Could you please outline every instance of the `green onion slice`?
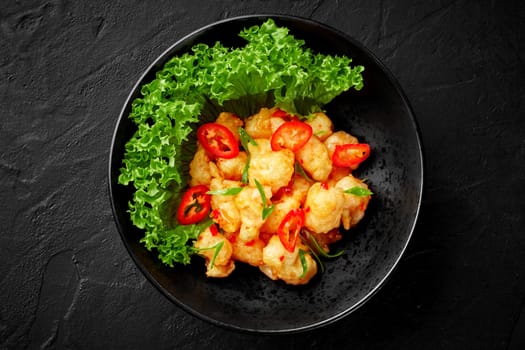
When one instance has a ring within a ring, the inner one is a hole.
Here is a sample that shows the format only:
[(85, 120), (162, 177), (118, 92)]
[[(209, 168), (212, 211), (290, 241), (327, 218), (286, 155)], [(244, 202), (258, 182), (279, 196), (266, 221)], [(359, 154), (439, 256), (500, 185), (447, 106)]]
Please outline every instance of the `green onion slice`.
[(264, 220), (272, 213), (274, 209), (274, 205), (267, 206), (267, 199), (262, 185), (255, 179), (254, 180), (257, 188), (261, 196), (263, 205), (262, 215), (262, 219)]
[(244, 128), (240, 127), (239, 126), (238, 130), (240, 138), (241, 145), (242, 145), (245, 151), (249, 153), (248, 144), (249, 143), (253, 145), (254, 146), (258, 146), (258, 145), (254, 139), (248, 134)]
[(364, 196), (368, 196), (373, 194), (374, 193), (369, 190), (358, 186), (355, 186), (351, 188), (344, 191), (343, 192), (348, 194), (352, 194), (354, 195), (363, 197)]
[(320, 255), (321, 257), (330, 259), (331, 258), (335, 258), (340, 256), (344, 253), (344, 249), (334, 254), (330, 254), (325, 251), (317, 241), (313, 235), (309, 232), (308, 231), (303, 229), (303, 234), (304, 232), (303, 238), (304, 243), (306, 244), (315, 255)]
[(212, 195), (236, 195), (242, 191), (243, 189), (243, 187), (229, 187), (231, 188), (227, 188), (218, 190), (211, 190), (207, 192), (207, 194)]
[(204, 248), (199, 248), (195, 249), (198, 251), (209, 250), (215, 250), (211, 260), (210, 263), (210, 269), (212, 269), (214, 265), (215, 260), (218, 255), (224, 244), (224, 241), (221, 241), (216, 244), (212, 246)]
[(299, 277), (299, 278), (303, 278), (306, 274), (308, 266), (307, 267), (307, 262), (305, 256), (305, 252), (303, 249), (299, 249), (299, 256), (302, 267), (302, 273)]
[(304, 178), (309, 181), (313, 182), (314, 180), (308, 176), (306, 172), (299, 162), (296, 161), (295, 164), (295, 172), (299, 174)]
[(241, 181), (243, 184), (247, 184), (249, 181), (248, 173), (249, 171), (251, 157), (248, 152), (248, 154), (247, 161), (243, 169), (241, 180)]

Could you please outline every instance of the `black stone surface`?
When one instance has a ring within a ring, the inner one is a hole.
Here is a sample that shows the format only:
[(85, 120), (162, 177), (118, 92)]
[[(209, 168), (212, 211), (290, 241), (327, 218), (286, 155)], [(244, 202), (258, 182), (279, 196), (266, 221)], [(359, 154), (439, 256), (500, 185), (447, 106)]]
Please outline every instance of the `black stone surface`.
[[(2, 4), (0, 11), (0, 188), (0, 348), (140, 349), (144, 348), (197, 349), (335, 348), (378, 349), (525, 349), (525, 118), (525, 67), (525, 5), (519, 1), (229, 1), (132, 1), (128, 2), (37, 0)], [(385, 63), (403, 86), (420, 125), (426, 158), (426, 183), (421, 215), (409, 249), (387, 284), (367, 304), (349, 317), (319, 330), (294, 335), (258, 336), (218, 328), (193, 317), (171, 303), (141, 275), (125, 250), (113, 220), (107, 190), (107, 167), (110, 143), (117, 116), (134, 83), (153, 60), (178, 39), (204, 25), (228, 17), (257, 13), (277, 13), (301, 16), (329, 24), (359, 40)]]

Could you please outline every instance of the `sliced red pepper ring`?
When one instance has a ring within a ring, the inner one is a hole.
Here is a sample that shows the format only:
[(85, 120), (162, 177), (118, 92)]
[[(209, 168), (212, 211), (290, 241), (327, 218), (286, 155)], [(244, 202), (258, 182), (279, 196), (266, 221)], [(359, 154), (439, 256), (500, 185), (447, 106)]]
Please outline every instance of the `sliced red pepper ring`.
[(292, 195), (293, 193), (293, 184), (291, 181), (291, 183), (278, 189), (276, 193), (272, 196), (272, 202), (276, 202), (280, 201), (283, 197)]
[(272, 113), (272, 117), (275, 117), (284, 118), (289, 116), (288, 112), (285, 111), (281, 109), (277, 109)]
[(310, 139), (312, 135), (312, 128), (310, 125), (300, 121), (290, 121), (282, 124), (273, 134), (271, 140), (271, 147), (273, 151), (277, 151), (281, 150), (285, 148), (289, 149), (295, 152), (305, 145)]
[(369, 144), (358, 143), (356, 144), (350, 144), (338, 145), (336, 146), (332, 157), (332, 161), (335, 166), (344, 167), (350, 167), (355, 166), (361, 163), (369, 157), (370, 153), (370, 148)]
[(207, 186), (201, 185), (200, 185), (189, 188), (183, 195), (177, 213), (177, 219), (180, 225), (185, 225), (194, 224), (206, 218), (211, 208), (211, 196), (206, 193), (209, 190)]
[(280, 118), (284, 120), (285, 122), (294, 121), (299, 121), (299, 119), (298, 117), (287, 112), (281, 109), (277, 109), (272, 113), (272, 117)]
[(233, 133), (225, 126), (217, 123), (206, 123), (199, 127), (197, 131), (197, 138), (201, 145), (210, 153), (214, 156), (222, 158), (229, 159), (236, 157), (239, 153), (239, 145)]
[(212, 224), (209, 229), (212, 236), (217, 236), (219, 232), (219, 231), (216, 225), (214, 224)]
[(278, 228), (278, 235), (281, 242), (283, 246), (286, 250), (290, 252), (294, 252), (298, 237), (301, 230), (304, 224), (305, 218), (304, 212), (301, 208), (297, 208), (290, 211), (283, 219)]

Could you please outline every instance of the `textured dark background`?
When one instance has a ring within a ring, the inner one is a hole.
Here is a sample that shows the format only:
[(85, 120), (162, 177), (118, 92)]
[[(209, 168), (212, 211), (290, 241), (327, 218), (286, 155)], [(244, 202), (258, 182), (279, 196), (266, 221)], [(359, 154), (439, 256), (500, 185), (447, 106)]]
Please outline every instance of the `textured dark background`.
[[(257, 348), (454, 349), (525, 349), (525, 104), (525, 5), (520, 1), (288, 1), (92, 1), (3, 1), (0, 11), (0, 343), (2, 349), (70, 348), (74, 349), (113, 348), (237, 349)], [(202, 26), (227, 17), (257, 13), (273, 13), (297, 15), (324, 22), (356, 38), (378, 56), (398, 79), (411, 102), (421, 129), (426, 158), (426, 182), (421, 216), (405, 257), (381, 291), (356, 313), (326, 328), (290, 336), (259, 336), (231, 332), (196, 319), (169, 302), (140, 274), (123, 246), (112, 217), (107, 187), (107, 166), (112, 133), (121, 108), (135, 81), (153, 60), (179, 38)]]

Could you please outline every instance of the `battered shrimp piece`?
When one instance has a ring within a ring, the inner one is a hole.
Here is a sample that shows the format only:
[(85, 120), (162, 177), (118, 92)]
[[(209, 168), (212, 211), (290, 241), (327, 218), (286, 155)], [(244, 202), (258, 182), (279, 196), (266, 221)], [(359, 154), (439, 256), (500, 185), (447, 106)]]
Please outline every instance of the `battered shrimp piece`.
[(280, 224), (284, 218), (290, 211), (294, 209), (299, 208), (300, 202), (293, 196), (283, 196), (282, 199), (275, 203), (274, 204), (274, 211), (270, 214), (261, 228), (261, 232), (276, 233), (278, 228)]
[(198, 144), (196, 152), (189, 166), (190, 182), (190, 186), (203, 185), (209, 185), (211, 180), (210, 167), (210, 159), (207, 154), (204, 148), (199, 144)]
[(270, 138), (272, 135), (271, 121), (272, 115), (275, 109), (262, 108), (259, 112), (253, 115), (246, 119), (245, 125), (245, 129), (248, 134), (254, 139), (259, 138)]
[(220, 124), (226, 127), (231, 131), (238, 142), (239, 142), (240, 138), (238, 130), (238, 128), (243, 126), (243, 121), (237, 116), (233, 113), (227, 112), (221, 112), (216, 120), (216, 123)]
[[(259, 231), (264, 222), (262, 218), (262, 213), (263, 205), (261, 196), (258, 189), (256, 187), (246, 186), (239, 194), (235, 196), (235, 203), (241, 215), (241, 224), (239, 234), (239, 239), (246, 242), (258, 238)], [(263, 187), (266, 197), (268, 201), (272, 195), (270, 187), (264, 186)]]
[(316, 135), (312, 135), (308, 142), (296, 152), (296, 157), (305, 171), (316, 181), (326, 181), (332, 169), (332, 163), (331, 158), (325, 145)]
[[(241, 214), (236, 204), (235, 199), (236, 196), (228, 195), (211, 195), (212, 218), (225, 232), (234, 232), (238, 231), (241, 225)], [(236, 181), (226, 180), (219, 178), (213, 178), (210, 183), (210, 190), (213, 191), (231, 188), (234, 187), (240, 187), (241, 183)]]
[(238, 238), (238, 236), (234, 236), (230, 241), (232, 245), (233, 251), (232, 259), (246, 263), (253, 266), (259, 266), (263, 265), (263, 249), (265, 246), (265, 242), (260, 239), (255, 239), (248, 241), (243, 241)]
[(287, 149), (283, 149), (275, 152), (271, 150), (270, 141), (266, 139), (255, 139), (257, 146), (250, 144), (248, 146), (251, 157), (249, 172), (249, 183), (255, 187), (255, 179), (263, 185), (271, 187), (272, 193), (276, 193), (278, 189), (287, 185), (290, 181), (294, 173), (295, 158), (293, 152)]
[[(347, 230), (354, 226), (363, 218), (367, 207), (371, 197), (370, 195), (366, 196), (358, 196), (353, 194), (343, 193), (344, 197), (344, 204), (341, 218), (343, 226)], [(339, 180), (335, 187), (341, 189), (342, 191), (347, 190), (353, 187), (360, 187), (368, 190), (367, 184), (352, 175), (349, 175)]]
[(358, 139), (352, 135), (343, 131), (337, 131), (329, 136), (329, 137), (325, 139), (324, 143), (328, 150), (329, 155), (330, 159), (331, 159), (337, 145), (352, 144), (358, 143)]
[(305, 208), (305, 227), (310, 230), (317, 233), (326, 233), (340, 226), (341, 217), (344, 205), (344, 197), (340, 188), (330, 187), (326, 184), (317, 182), (309, 189), (304, 206)]
[(303, 267), (299, 255), (299, 248), (306, 252), (309, 250), (299, 242), (298, 243), (293, 253), (287, 251), (283, 246), (278, 236), (274, 235), (270, 239), (267, 245), (263, 250), (263, 261), (264, 265), (260, 266), (260, 270), (268, 277), (273, 280), (281, 279), (288, 284), (299, 285), (308, 283), (313, 276), (317, 273), (317, 264), (310, 254), (304, 254), (306, 262), (306, 271), (303, 271)]
[(226, 179), (240, 181), (242, 177), (243, 170), (248, 158), (246, 152), (242, 151), (235, 157), (230, 159), (221, 158), (217, 158), (216, 162), (217, 166), (222, 173), (222, 176)]
[[(232, 247), (230, 243), (223, 235), (216, 231), (215, 232), (210, 228), (206, 228), (199, 236), (194, 245), (195, 248), (199, 249), (199, 254), (205, 257), (207, 270), (205, 274), (209, 277), (227, 277), (235, 268), (234, 262), (232, 259)], [(222, 246), (215, 257), (212, 266), (211, 263), (218, 247), (222, 244)]]
[(326, 140), (333, 132), (333, 124), (327, 115), (323, 112), (317, 112), (305, 122), (312, 127), (313, 134), (315, 135), (322, 141)]

